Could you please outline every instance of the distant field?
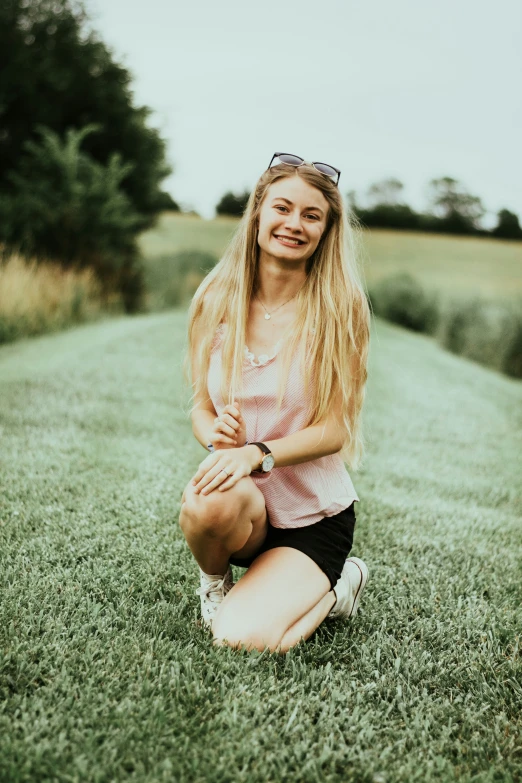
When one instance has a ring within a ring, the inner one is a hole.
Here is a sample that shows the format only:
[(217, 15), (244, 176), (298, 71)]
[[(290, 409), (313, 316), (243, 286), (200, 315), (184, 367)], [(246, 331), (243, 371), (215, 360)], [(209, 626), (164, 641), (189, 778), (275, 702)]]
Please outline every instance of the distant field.
[(184, 250), (191, 250), (195, 249), (220, 255), (233, 234), (238, 222), (235, 218), (220, 217), (213, 220), (204, 220), (192, 215), (179, 215), (167, 212), (162, 214), (155, 228), (142, 234), (140, 240), (141, 247), (146, 257), (151, 258)]
[[(365, 254), (364, 271), (368, 284), (401, 271), (409, 271), (433, 290), (488, 294), (495, 296), (522, 294), (522, 242), (501, 241), (497, 240), (381, 230), (365, 231)], [(143, 234), (140, 241), (145, 256), (150, 259), (187, 249), (196, 249), (213, 253), (219, 257), (237, 226), (237, 219), (221, 217), (211, 220), (204, 220), (195, 216), (164, 213), (155, 228)]]

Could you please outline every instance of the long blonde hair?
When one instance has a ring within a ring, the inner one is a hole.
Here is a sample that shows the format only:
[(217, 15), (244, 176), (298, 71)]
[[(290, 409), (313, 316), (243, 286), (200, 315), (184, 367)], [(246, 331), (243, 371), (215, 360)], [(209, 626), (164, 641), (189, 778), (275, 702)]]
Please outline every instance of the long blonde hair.
[[(271, 184), (282, 178), (297, 176), (322, 192), (329, 205), (327, 224), (316, 249), (306, 263), (307, 277), (296, 298), (297, 313), (292, 333), (281, 349), (282, 374), (279, 386), (278, 411), (281, 405), (293, 354), (299, 349), (305, 389), (309, 391), (310, 403), (306, 427), (318, 422), (330, 415), (333, 396), (341, 402), (343, 424), (347, 434), (340, 453), (345, 462), (354, 469), (360, 466), (365, 448), (361, 419), (365, 390), (370, 330), (370, 311), (360, 268), (360, 228), (355, 218), (348, 219), (342, 197), (336, 185), (331, 180), (311, 166), (304, 164), (299, 167), (279, 164), (264, 172), (252, 192), (236, 231), (219, 261), (200, 284), (189, 307), (188, 348), (183, 364), (185, 381), (190, 384), (190, 357), (193, 350), (198, 350), (201, 370), (198, 378), (192, 379), (193, 399), (197, 393), (208, 397), (207, 380), (212, 342), (218, 325), (225, 320), (227, 327), (222, 349), (221, 395), (226, 405), (241, 399), (243, 384), (242, 374), (249, 308), (256, 281), (259, 250), (257, 239), (257, 220), (265, 194)], [(202, 318), (203, 336), (198, 346), (194, 344), (195, 324)], [(189, 416), (197, 407), (197, 403), (189, 410)]]

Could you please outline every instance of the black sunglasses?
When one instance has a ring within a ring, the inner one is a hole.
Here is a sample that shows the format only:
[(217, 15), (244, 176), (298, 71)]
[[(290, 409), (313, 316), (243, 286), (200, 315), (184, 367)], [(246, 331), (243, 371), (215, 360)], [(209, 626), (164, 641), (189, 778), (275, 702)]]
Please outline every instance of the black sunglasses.
[[(307, 162), (302, 158), (295, 155), (279, 152), (277, 152), (273, 155), (267, 170), (271, 168), (274, 158), (278, 158), (283, 163), (297, 167)], [(317, 162), (311, 162), (312, 167), (313, 166), (322, 173), (331, 178), (335, 178), (335, 183), (337, 186), (340, 178), (340, 170), (328, 164)]]

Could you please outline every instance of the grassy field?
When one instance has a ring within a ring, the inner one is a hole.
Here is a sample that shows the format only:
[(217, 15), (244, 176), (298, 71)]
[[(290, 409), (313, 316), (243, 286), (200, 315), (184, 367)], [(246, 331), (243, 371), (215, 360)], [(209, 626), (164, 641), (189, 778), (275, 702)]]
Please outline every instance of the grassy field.
[[(365, 250), (364, 273), (369, 284), (403, 271), (411, 273), (430, 289), (448, 293), (471, 294), (476, 293), (498, 297), (522, 294), (522, 242), (503, 241), (486, 238), (464, 237), (380, 230), (365, 231), (364, 246)], [(195, 216), (164, 212), (157, 226), (140, 237), (140, 245), (145, 257), (153, 262), (155, 258), (186, 250), (199, 250), (212, 253), (219, 257), (235, 229), (238, 220), (222, 216), (212, 220), (204, 220)]]
[(206, 452), (197, 444), (181, 408), (180, 365), (187, 315), (177, 312), (118, 319), (0, 347), (1, 496), (0, 501), (0, 776), (1, 782), (154, 781), (185, 783), (267, 783), (271, 781), (382, 783), (421, 781), (508, 782), (522, 780), (522, 607), (521, 523), (522, 509), (522, 385), (443, 351), (431, 340), (377, 321), (373, 329), (366, 417), (368, 454), (364, 469), (352, 475), (359, 495), (354, 550), (370, 567), (370, 579), (361, 610), (353, 622), (322, 626), (310, 641), (284, 656), (215, 649), (199, 624), (196, 569), (177, 524), (181, 492)]

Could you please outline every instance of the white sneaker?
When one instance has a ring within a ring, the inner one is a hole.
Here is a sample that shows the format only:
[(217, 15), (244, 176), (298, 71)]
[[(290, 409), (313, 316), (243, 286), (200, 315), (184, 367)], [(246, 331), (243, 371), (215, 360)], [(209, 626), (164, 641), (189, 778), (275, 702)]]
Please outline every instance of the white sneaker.
[(232, 572), (229, 564), (225, 575), (208, 575), (200, 569), (200, 586), (195, 592), (201, 598), (201, 612), (203, 621), (206, 626), (210, 628), (215, 614), (220, 604), (225, 596), (234, 585)]
[(347, 619), (354, 616), (357, 612), (362, 594), (369, 576), (369, 571), (364, 561), (356, 557), (351, 557), (346, 560), (340, 578), (335, 586), (334, 591), (337, 598), (336, 602), (328, 614), (328, 618), (343, 618)]

